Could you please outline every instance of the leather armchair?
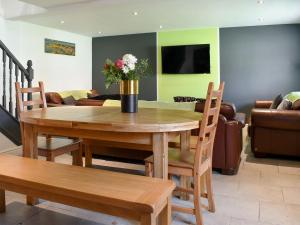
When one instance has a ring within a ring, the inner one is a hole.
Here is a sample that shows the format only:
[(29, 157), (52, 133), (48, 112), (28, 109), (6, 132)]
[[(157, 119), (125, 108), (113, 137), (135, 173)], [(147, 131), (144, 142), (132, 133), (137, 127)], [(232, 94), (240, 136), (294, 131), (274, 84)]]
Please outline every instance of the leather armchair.
[(251, 138), (251, 147), (252, 151), (256, 157), (264, 157), (268, 155), (300, 156), (300, 111), (296, 110), (286, 110), (268, 109), (273, 101), (256, 101), (255, 106), (251, 113), (251, 125), (249, 128), (249, 135)]
[[(213, 156), (213, 160), (212, 164), (214, 169), (220, 170), (222, 174), (231, 175), (236, 174), (238, 170), (240, 161), (240, 157), (243, 146), (242, 130), (245, 125), (245, 119), (246, 117), (244, 113), (237, 113), (234, 104), (225, 102), (222, 102), (219, 118), (217, 130), (214, 145)], [(204, 102), (200, 102), (196, 104), (195, 111), (203, 112), (204, 108)], [(192, 131), (192, 135), (197, 135), (197, 131)]]

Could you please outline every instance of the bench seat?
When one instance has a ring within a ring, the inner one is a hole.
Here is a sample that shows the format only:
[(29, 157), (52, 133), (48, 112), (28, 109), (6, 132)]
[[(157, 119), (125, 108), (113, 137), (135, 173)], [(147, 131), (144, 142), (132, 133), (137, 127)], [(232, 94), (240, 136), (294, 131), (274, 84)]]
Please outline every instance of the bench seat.
[(0, 211), (5, 212), (5, 190), (11, 191), (41, 198), (47, 200), (90, 210), (141, 221), (141, 224), (156, 224), (156, 217), (161, 216), (160, 223), (164, 224), (170, 224), (170, 200), (172, 192), (176, 185), (171, 181), (154, 178), (146, 177), (114, 172), (54, 163), (50, 162), (9, 155), (0, 155)]

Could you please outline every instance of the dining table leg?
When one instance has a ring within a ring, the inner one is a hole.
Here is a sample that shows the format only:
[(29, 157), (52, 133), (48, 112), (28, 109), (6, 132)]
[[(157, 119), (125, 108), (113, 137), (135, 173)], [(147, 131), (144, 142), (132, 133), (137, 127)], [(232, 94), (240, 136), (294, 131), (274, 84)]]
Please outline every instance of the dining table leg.
[[(38, 134), (36, 130), (33, 126), (29, 124), (23, 123), (21, 127), (22, 127), (22, 131), (23, 151), (23, 157), (25, 157), (37, 159), (38, 157), (38, 153), (37, 138)], [(27, 204), (30, 205), (34, 205), (38, 204), (38, 199), (34, 197), (30, 196), (27, 196)]]
[(152, 144), (154, 160), (154, 167), (153, 169), (154, 173), (154, 177), (166, 179), (168, 179), (168, 133), (154, 133), (152, 136)]
[[(191, 132), (189, 129), (188, 131), (184, 131), (180, 132), (180, 147), (181, 151), (190, 151), (190, 142)], [(186, 176), (181, 176), (180, 179), (180, 186), (186, 189), (187, 189), (191, 188), (191, 178)], [(184, 200), (189, 200), (189, 193), (181, 193), (180, 196), (181, 199)]]

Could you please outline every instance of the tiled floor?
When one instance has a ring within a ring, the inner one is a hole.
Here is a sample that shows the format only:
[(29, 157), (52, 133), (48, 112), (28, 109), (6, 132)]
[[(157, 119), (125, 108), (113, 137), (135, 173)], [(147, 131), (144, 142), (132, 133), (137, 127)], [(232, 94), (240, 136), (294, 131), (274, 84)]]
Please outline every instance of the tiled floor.
[[(300, 225), (300, 161), (294, 161), (275, 159), (258, 159), (254, 158), (249, 150), (248, 142), (246, 141), (239, 172), (237, 176), (224, 176), (217, 173), (213, 174), (213, 182), (216, 205), (216, 213), (210, 213), (203, 210), (205, 225)], [(7, 192), (7, 199), (8, 206), (7, 213), (0, 215), (0, 225), (96, 225), (103, 224), (108, 225), (137, 224), (135, 222), (75, 208), (45, 201), (35, 207), (30, 207), (24, 204), (25, 200), (23, 195)], [(194, 224), (195, 220), (193, 216), (179, 213), (173, 213), (173, 225)], [(71, 163), (71, 157), (66, 155), (59, 158), (57, 161), (61, 163)], [(130, 166), (126, 164), (117, 164), (126, 168), (143, 170), (143, 166)], [(192, 202), (184, 202), (178, 199), (174, 199), (177, 203), (190, 205)], [(98, 160), (96, 164), (108, 164), (108, 162)], [(10, 154), (20, 154), (20, 151), (15, 151)]]

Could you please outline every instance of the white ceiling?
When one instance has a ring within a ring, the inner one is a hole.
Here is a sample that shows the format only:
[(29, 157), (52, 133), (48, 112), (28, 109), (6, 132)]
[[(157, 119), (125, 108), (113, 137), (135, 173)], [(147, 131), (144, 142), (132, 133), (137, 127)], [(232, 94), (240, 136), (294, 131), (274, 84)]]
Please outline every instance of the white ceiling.
[[(258, 0), (20, 0), (24, 2), (47, 9), (44, 11), (34, 15), (23, 15), (11, 18), (45, 26), (56, 28), (88, 36), (102, 36), (151, 32), (165, 30), (184, 29), (204, 27), (227, 27), (244, 26), (278, 24), (300, 23), (300, 0), (264, 0), (262, 4), (258, 4)], [(134, 12), (138, 12), (137, 16), (133, 15)], [(159, 26), (164, 26), (161, 30)], [(60, 21), (64, 21), (63, 25)]]

